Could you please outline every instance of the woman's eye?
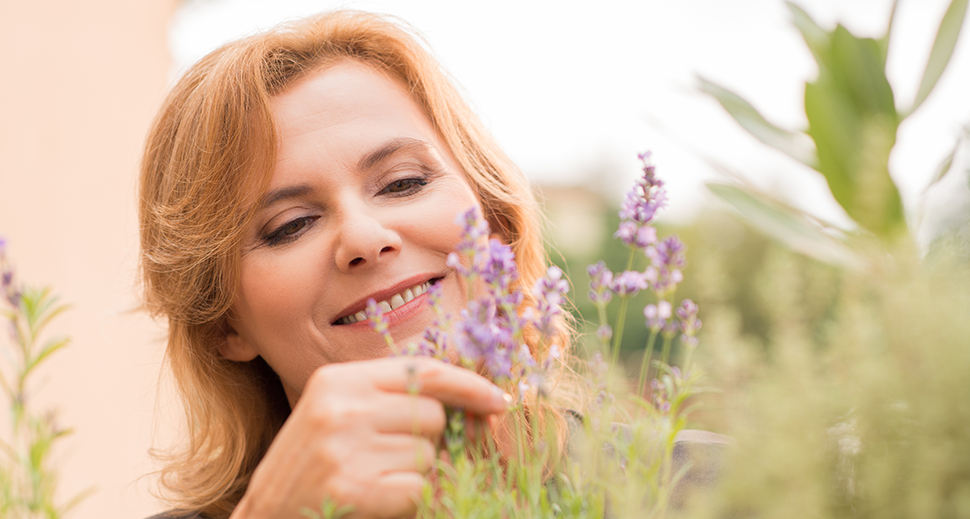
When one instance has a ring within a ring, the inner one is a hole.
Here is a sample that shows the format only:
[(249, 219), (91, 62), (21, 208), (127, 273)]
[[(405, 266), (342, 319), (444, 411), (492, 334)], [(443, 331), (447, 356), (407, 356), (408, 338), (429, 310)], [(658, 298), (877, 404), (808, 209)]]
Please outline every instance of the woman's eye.
[(281, 227), (264, 237), (264, 241), (270, 245), (276, 245), (292, 239), (302, 231), (313, 221), (314, 217), (302, 217), (288, 222)]
[(419, 189), (428, 183), (426, 179), (422, 178), (404, 178), (392, 182), (385, 187), (381, 192), (392, 194), (405, 194)]

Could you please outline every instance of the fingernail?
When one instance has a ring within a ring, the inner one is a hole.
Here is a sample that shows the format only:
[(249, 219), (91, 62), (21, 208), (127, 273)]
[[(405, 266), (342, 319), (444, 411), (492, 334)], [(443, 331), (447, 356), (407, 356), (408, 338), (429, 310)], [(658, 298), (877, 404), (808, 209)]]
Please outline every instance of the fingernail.
[(503, 393), (502, 397), (505, 403), (505, 407), (507, 408), (511, 407), (514, 401), (514, 400), (511, 394), (503, 392)]
[(513, 399), (511, 395), (507, 393), (501, 388), (493, 385), (493, 392), (495, 401), (502, 409), (506, 409), (510, 407), (512, 403)]

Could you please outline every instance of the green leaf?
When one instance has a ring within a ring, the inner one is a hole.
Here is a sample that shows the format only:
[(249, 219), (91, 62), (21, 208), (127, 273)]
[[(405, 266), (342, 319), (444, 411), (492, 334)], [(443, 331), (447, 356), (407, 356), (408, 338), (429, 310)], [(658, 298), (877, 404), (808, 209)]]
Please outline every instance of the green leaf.
[(744, 219), (763, 232), (791, 249), (824, 262), (844, 267), (857, 268), (861, 265), (861, 261), (847, 245), (825, 232), (815, 220), (804, 213), (769, 196), (737, 184), (708, 183), (707, 186), (714, 194), (737, 210)]
[(952, 169), (954, 158), (962, 143), (962, 139), (958, 139), (953, 148), (945, 158), (940, 163), (933, 178), (928, 185), (924, 189), (924, 193), (934, 185), (945, 177), (948, 172)]
[(829, 45), (829, 34), (824, 30), (803, 10), (797, 5), (790, 1), (786, 3), (792, 14), (792, 22), (801, 33), (807, 45), (817, 61), (821, 61), (821, 56), (827, 53)]
[(942, 20), (922, 77), (914, 102), (908, 113), (912, 113), (918, 108), (934, 89), (939, 79), (948, 65), (955, 47), (963, 25), (968, 5), (968, 0), (953, 0), (946, 12)]
[(857, 38), (842, 26), (837, 26), (830, 35), (830, 46), (827, 52), (819, 54), (819, 77), (805, 87), (805, 109), (809, 124), (808, 132), (816, 144), (819, 168), (837, 201), (860, 226), (885, 240), (893, 240), (907, 231), (901, 199), (888, 171), (889, 157), (895, 142), (899, 119), (896, 112), (892, 90), (885, 75), (885, 62), (878, 42), (870, 38)]
[(28, 374), (51, 354), (64, 347), (69, 343), (69, 338), (65, 337), (53, 339), (46, 343), (34, 358), (28, 360), (21, 376), (22, 378), (26, 378)]
[(805, 134), (792, 132), (778, 127), (769, 122), (758, 112), (756, 108), (740, 96), (729, 90), (705, 79), (699, 77), (700, 90), (713, 96), (740, 125), (760, 141), (778, 150), (812, 168), (817, 168), (817, 159), (810, 141), (806, 143), (798, 139)]
[(885, 62), (887, 57), (892, 31), (896, 17), (899, 0), (894, 0), (892, 6), (888, 24), (885, 34), (877, 40), (881, 51), (883, 63)]

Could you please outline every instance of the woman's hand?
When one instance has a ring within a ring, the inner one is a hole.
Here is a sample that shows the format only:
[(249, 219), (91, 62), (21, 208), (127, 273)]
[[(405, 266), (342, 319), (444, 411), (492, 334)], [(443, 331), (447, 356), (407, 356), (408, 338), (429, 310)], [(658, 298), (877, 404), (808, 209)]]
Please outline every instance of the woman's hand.
[(472, 371), (427, 358), (398, 357), (322, 366), (311, 376), (298, 402), (252, 477), (246, 493), (231, 518), (298, 518), (300, 508), (307, 507), (316, 510), (324, 499), (353, 507), (352, 518), (411, 516), (436, 456), (435, 444), (446, 424), (443, 404), (462, 407), (471, 414), (483, 417), (503, 412), (507, 406), (503, 391)]

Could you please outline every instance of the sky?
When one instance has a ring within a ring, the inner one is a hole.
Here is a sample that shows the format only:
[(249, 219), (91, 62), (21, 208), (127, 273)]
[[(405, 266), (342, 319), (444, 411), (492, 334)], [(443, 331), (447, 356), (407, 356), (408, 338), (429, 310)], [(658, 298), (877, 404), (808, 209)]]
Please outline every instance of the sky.
[[(804, 128), (803, 95), (805, 81), (815, 77), (815, 65), (782, 0), (606, 0), (596, 3), (569, 1), (492, 0), (488, 2), (428, 1), (189, 0), (183, 4), (171, 27), (171, 48), (175, 63), (174, 76), (219, 44), (290, 19), (334, 8), (351, 8), (396, 15), (418, 29), (502, 146), (533, 182), (565, 185), (586, 184), (618, 200), (640, 171), (636, 153), (651, 149), (658, 173), (668, 182), (670, 202), (666, 218), (679, 221), (716, 202), (703, 182), (726, 179), (708, 161), (716, 161), (791, 203), (831, 222), (846, 223), (845, 216), (831, 197), (821, 176), (756, 141), (731, 120), (717, 103), (697, 90), (697, 76), (730, 88), (752, 102), (771, 122), (792, 129)], [(967, 200), (965, 183), (951, 180), (925, 197), (921, 194), (963, 127), (970, 122), (970, 36), (963, 34), (948, 70), (927, 102), (901, 126), (889, 168), (913, 217), (928, 205), (937, 218)], [(923, 68), (948, 0), (901, 0), (886, 70), (901, 108), (914, 97)], [(802, 0), (798, 3), (826, 29), (840, 22), (858, 35), (878, 37), (886, 30), (892, 0)]]

